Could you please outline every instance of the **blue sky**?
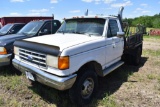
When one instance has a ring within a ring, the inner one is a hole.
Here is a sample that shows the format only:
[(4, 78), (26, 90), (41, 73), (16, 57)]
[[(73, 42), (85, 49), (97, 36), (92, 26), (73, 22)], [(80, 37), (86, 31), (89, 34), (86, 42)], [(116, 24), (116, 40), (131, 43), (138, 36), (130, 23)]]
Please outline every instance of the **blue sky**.
[(144, 15), (153, 15), (159, 13), (160, 13), (160, 0), (1, 0), (0, 3), (1, 4), (0, 8), (1, 12), (0, 13), (0, 17), (9, 16), (51, 16), (53, 13), (56, 19), (62, 20), (64, 17), (83, 16), (85, 12), (86, 9), (89, 9), (89, 15), (95, 15), (99, 14), (108, 15), (117, 15), (117, 13), (119, 9), (120, 6), (124, 6), (125, 8), (123, 14), (123, 16), (128, 18), (132, 18)]

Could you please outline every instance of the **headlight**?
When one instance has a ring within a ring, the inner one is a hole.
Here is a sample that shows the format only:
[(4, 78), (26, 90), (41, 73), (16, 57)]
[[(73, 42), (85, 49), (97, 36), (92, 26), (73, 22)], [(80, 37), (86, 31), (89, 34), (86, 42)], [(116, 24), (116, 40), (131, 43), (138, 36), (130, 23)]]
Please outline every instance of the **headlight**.
[(69, 56), (65, 56), (57, 57), (49, 55), (47, 55), (47, 65), (53, 67), (60, 69), (60, 70), (64, 70), (69, 68)]
[(47, 55), (47, 60), (46, 61), (48, 66), (49, 66), (53, 67), (58, 68), (58, 57), (52, 56), (51, 55)]
[(7, 50), (3, 47), (0, 47), (0, 54), (2, 55), (7, 54)]
[(15, 55), (19, 55), (19, 48), (14, 46), (14, 53)]

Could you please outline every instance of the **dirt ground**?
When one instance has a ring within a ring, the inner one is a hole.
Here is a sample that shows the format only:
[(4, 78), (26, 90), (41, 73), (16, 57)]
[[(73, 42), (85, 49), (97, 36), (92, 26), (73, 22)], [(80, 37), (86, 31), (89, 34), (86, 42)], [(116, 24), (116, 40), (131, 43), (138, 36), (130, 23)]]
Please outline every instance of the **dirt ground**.
[[(108, 75), (104, 78), (100, 78), (98, 91), (91, 104), (85, 106), (88, 107), (160, 107), (160, 39), (154, 38), (144, 38), (143, 53), (141, 63), (139, 66), (134, 66), (125, 64)], [(37, 83), (33, 85), (26, 79), (25, 75), (17, 75), (13, 72), (8, 68), (1, 68), (0, 71), (0, 107), (57, 107), (69, 107), (76, 106), (70, 100), (66, 90), (65, 92), (58, 91), (52, 88)]]
[[(129, 71), (133, 71), (133, 74), (129, 75), (126, 81), (124, 81), (117, 91), (110, 96), (113, 96), (115, 101), (119, 106), (128, 107), (160, 107), (160, 39), (150, 38), (152, 39), (148, 39), (144, 40), (143, 48), (143, 52), (142, 59), (140, 66), (137, 67), (125, 65), (120, 68), (121, 69), (114, 71), (116, 72), (126, 69)], [(113, 82), (109, 83), (112, 84), (112, 83)]]
[(160, 42), (146, 41), (145, 41), (143, 45), (143, 49), (147, 49), (156, 50), (154, 51), (160, 50)]

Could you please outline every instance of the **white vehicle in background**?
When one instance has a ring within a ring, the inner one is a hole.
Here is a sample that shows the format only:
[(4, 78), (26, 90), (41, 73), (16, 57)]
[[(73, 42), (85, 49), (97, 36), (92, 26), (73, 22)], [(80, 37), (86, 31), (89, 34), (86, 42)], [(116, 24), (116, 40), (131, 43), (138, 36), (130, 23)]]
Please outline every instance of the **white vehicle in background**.
[(22, 40), (14, 42), (14, 51), (15, 57), (12, 61), (15, 68), (26, 74), (27, 78), (33, 81), (37, 81), (41, 83), (49, 86), (59, 90), (65, 90), (69, 89), (69, 94), (72, 101), (78, 104), (86, 104), (90, 102), (92, 98), (96, 91), (98, 84), (98, 77), (103, 77), (123, 64), (128, 58), (132, 58), (133, 64), (139, 64), (142, 52), (142, 42), (143, 34), (139, 33), (126, 38), (123, 29), (122, 24), (121, 15), (123, 8), (121, 8), (118, 16), (98, 16), (92, 17), (88, 16), (65, 19), (62, 25), (56, 34), (37, 37)]

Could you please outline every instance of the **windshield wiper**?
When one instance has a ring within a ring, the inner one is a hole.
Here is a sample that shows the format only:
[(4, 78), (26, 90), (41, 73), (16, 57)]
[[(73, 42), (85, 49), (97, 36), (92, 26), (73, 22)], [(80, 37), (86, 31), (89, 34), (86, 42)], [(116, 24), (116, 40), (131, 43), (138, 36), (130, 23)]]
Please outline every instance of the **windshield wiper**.
[(85, 34), (85, 32), (74, 32), (77, 34)]
[(56, 32), (58, 33), (64, 33), (64, 31), (63, 30), (59, 30), (59, 31)]
[(60, 30), (56, 32), (59, 33), (63, 33), (64, 34), (65, 33), (64, 30)]
[(87, 34), (84, 32), (76, 32), (74, 31), (69, 33), (81, 34)]
[(102, 36), (98, 33), (86, 33), (90, 36), (93, 36), (91, 35), (98, 36)]

